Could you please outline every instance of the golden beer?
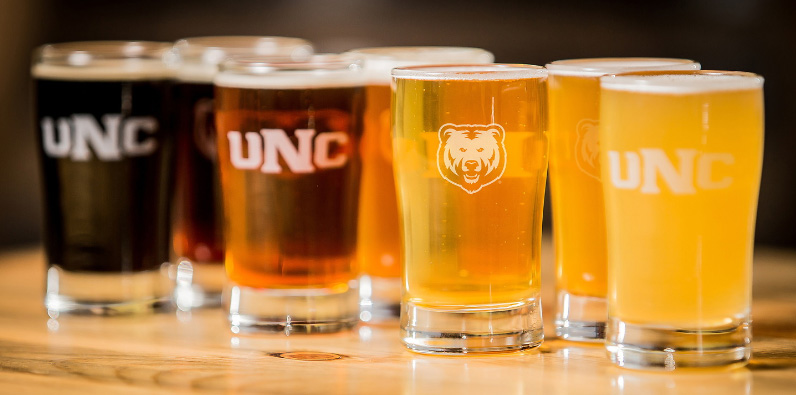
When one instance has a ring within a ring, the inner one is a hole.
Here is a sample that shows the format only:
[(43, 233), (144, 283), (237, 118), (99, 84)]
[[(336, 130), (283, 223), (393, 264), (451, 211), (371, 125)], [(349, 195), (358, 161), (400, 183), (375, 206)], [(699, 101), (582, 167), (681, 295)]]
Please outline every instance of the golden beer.
[(755, 218), (762, 162), (764, 113), (761, 77), (745, 72), (636, 73), (602, 78), (600, 153), (605, 158), (602, 173), (606, 207), (609, 264), (608, 268), (609, 322), (607, 330), (607, 345), (612, 358), (618, 364), (633, 367), (651, 366), (667, 369), (684, 366), (709, 366), (744, 362), (749, 358), (751, 278)]
[(557, 307), (556, 314), (556, 334), (567, 339), (584, 340), (603, 339), (606, 314), (605, 300), (607, 269), (604, 204), (602, 194), (600, 144), (598, 133), (600, 88), (599, 79), (602, 75), (626, 71), (657, 70), (699, 70), (699, 64), (689, 60), (648, 58), (595, 58), (557, 61), (547, 65), (549, 71), (550, 133), (550, 176), (556, 268)]
[(542, 326), (539, 300), (541, 224), (547, 163), (546, 110), (546, 70), (536, 66), (511, 65), (409, 67), (393, 70), (395, 85), (393, 116), (395, 174), (402, 225), (405, 284), (402, 300), (401, 326), (405, 344), (411, 349), (422, 352), (463, 352), (503, 350), (536, 346), (542, 341)]
[[(362, 295), (363, 320), (367, 321), (377, 317), (382, 318), (397, 315), (400, 310), (401, 275), (400, 242), (398, 219), (398, 210), (392, 164), (392, 147), (390, 126), (391, 68), (427, 64), (445, 64), (466, 63), (470, 64), (491, 63), (495, 57), (487, 51), (476, 48), (452, 47), (379, 47), (353, 50), (350, 54), (360, 57), (365, 61), (363, 67), (368, 79), (365, 91), (366, 99), (361, 153), (363, 162), (358, 227), (358, 263), (363, 276)], [(370, 283), (370, 293), (366, 288), (365, 281)]]

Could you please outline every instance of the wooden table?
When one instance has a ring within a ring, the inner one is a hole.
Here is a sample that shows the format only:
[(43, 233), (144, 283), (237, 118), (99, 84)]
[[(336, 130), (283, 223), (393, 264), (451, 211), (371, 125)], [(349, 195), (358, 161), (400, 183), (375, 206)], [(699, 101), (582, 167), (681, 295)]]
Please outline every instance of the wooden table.
[(603, 394), (660, 394), (693, 393), (716, 394), (780, 393), (796, 394), (796, 253), (760, 248), (756, 254), (754, 290), (754, 357), (747, 368), (698, 372), (651, 373), (630, 371), (611, 366), (601, 345), (586, 345), (555, 339), (552, 333), (551, 245), (545, 242), (545, 307), (547, 340), (536, 350), (485, 356), (425, 356), (406, 351), (399, 341), (397, 325), (362, 325), (349, 332), (331, 335), (232, 335), (220, 309), (207, 309), (184, 314), (167, 313), (141, 317), (63, 317), (49, 320), (43, 307), (44, 259), (40, 248), (0, 253), (0, 393), (103, 393), (252, 392), (275, 394), (443, 394), (447, 393), (484, 394)]

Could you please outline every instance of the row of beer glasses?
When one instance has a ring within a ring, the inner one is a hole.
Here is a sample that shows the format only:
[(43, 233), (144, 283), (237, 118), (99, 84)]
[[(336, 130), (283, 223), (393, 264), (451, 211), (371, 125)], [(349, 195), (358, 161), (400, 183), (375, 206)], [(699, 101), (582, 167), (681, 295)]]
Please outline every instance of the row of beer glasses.
[[(612, 360), (621, 366), (666, 368), (741, 363), (749, 358), (749, 312), (752, 235), (762, 152), (762, 78), (747, 73), (698, 72), (699, 63), (675, 59), (598, 59), (554, 62), (547, 67), (491, 64), (492, 54), (473, 48), (372, 48), (341, 55), (312, 55), (312, 46), (300, 39), (252, 37), (206, 37), (176, 43), (75, 43), (41, 47), (35, 69), (46, 195), (48, 275), (47, 305), (49, 312), (118, 313), (152, 310), (174, 301), (180, 310), (220, 304), (226, 264), (226, 306), (233, 331), (331, 332), (400, 313), (402, 339), (411, 350), (432, 353), (468, 353), (530, 348), (543, 341), (540, 295), (541, 223), (549, 138), (558, 291), (557, 334), (569, 340), (606, 340)], [(174, 222), (170, 251), (167, 236), (170, 220)]]

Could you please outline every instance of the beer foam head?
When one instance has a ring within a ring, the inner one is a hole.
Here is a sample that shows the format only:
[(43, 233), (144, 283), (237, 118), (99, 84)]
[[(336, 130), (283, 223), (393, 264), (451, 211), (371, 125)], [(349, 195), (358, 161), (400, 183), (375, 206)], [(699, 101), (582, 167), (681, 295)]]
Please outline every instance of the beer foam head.
[(670, 72), (628, 73), (601, 77), (601, 89), (661, 94), (688, 94), (719, 91), (754, 90), (762, 88), (764, 80), (761, 76), (752, 73), (720, 71), (694, 71), (690, 72)]
[(222, 63), (220, 72), (216, 76), (213, 83), (217, 86), (226, 87), (256, 89), (310, 89), (365, 86), (365, 78), (361, 68), (361, 60), (349, 55), (319, 54), (313, 56), (306, 61), (284, 61), (274, 62), (270, 57), (233, 57)]
[(171, 43), (128, 41), (90, 41), (88, 42), (74, 42), (44, 45), (36, 50), (32, 74), (35, 78), (44, 79), (100, 81), (127, 80), (166, 79), (173, 77), (173, 72), (167, 67), (164, 58), (171, 47)]
[(393, 68), (434, 64), (485, 64), (494, 62), (494, 55), (490, 52), (480, 48), (460, 47), (437, 47), (433, 46), (403, 47), (378, 47), (358, 49), (347, 52), (362, 58), (364, 62), (363, 66), (369, 83), (389, 85), (391, 77), (390, 73)]
[(313, 53), (313, 46), (307, 41), (299, 38), (264, 36), (210, 36), (181, 39), (175, 43), (169, 60), (176, 72), (177, 80), (207, 83), (212, 83), (221, 63), (232, 56), (248, 56), (267, 57), (274, 61), (298, 61), (307, 60)]
[(472, 81), (507, 80), (537, 78), (545, 78), (547, 75), (547, 70), (540, 66), (519, 64), (490, 64), (474, 65), (471, 64), (467, 65), (439, 65), (419, 66), (396, 68), (392, 70), (392, 75), (394, 79), (435, 80), (465, 80)]
[(602, 75), (651, 70), (698, 70), (702, 67), (699, 63), (686, 59), (662, 58), (588, 58), (584, 59), (576, 59), (556, 61), (546, 65), (546, 67), (551, 75), (565, 75), (589, 77), (598, 77)]

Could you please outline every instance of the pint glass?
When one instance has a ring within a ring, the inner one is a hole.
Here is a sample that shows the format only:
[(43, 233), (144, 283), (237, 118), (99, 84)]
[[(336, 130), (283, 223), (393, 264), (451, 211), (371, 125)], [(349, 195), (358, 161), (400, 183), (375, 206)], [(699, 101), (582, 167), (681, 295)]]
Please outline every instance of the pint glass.
[(547, 166), (546, 107), (546, 70), (538, 66), (518, 65), (464, 65), (460, 66), (419, 66), (394, 69), (393, 145), (395, 178), (401, 217), (405, 284), (402, 297), (401, 334), (407, 348), (423, 353), (463, 353), (496, 351), (527, 348), (539, 345), (543, 338), (540, 300), (540, 255), (542, 210)]
[(550, 134), (550, 176), (556, 268), (557, 301), (555, 322), (557, 335), (569, 340), (603, 341), (606, 313), (606, 261), (605, 218), (602, 193), (600, 143), (598, 136), (599, 118), (599, 76), (625, 71), (660, 70), (697, 70), (701, 66), (691, 60), (647, 58), (595, 58), (557, 61), (547, 65), (549, 76)]
[(712, 71), (632, 73), (602, 78), (600, 132), (607, 228), (609, 313), (606, 334), (606, 345), (612, 361), (620, 366), (671, 370), (682, 367), (742, 364), (749, 358), (751, 337), (750, 322), (751, 280), (754, 229), (762, 162), (764, 113), (761, 77), (748, 73)]
[(361, 274), (360, 285), (362, 320), (366, 321), (398, 317), (400, 310), (401, 276), (400, 243), (398, 213), (392, 163), (392, 149), (390, 125), (391, 68), (425, 64), (443, 64), (466, 63), (472, 64), (491, 63), (494, 58), (492, 54), (482, 49), (457, 47), (380, 47), (355, 50), (348, 52), (363, 59), (365, 73), (367, 77), (364, 128), (361, 151), (363, 164), (358, 231), (358, 258)]
[(215, 80), (217, 139), (224, 208), (225, 264), (229, 281), (226, 301), (233, 333), (245, 329), (279, 332), (331, 332), (354, 326), (358, 317), (358, 292), (355, 261), (356, 227), (361, 163), (358, 147), (361, 136), (364, 79), (357, 64), (348, 57), (323, 55), (304, 62), (271, 62), (260, 59), (240, 59), (227, 61)]
[(173, 144), (165, 109), (168, 99), (170, 73), (161, 58), (171, 45), (165, 42), (79, 42), (45, 45), (36, 51), (32, 72), (35, 84), (37, 134), (44, 192), (45, 248), (48, 265), (45, 305), (52, 317), (64, 312), (106, 315), (145, 312), (170, 305), (168, 277), (161, 274), (161, 266), (168, 261), (169, 192)]
[(220, 62), (233, 55), (255, 55), (286, 59), (304, 59), (311, 55), (312, 48), (308, 42), (299, 38), (242, 36), (188, 38), (177, 41), (172, 51), (177, 80), (174, 87), (174, 113), (177, 136), (177, 154), (172, 241), (172, 276), (176, 281), (174, 298), (178, 308), (185, 310), (196, 307), (220, 305), (224, 278), (223, 266), (224, 248), (222, 226), (223, 220), (220, 185), (216, 160), (216, 137), (213, 113), (213, 80)]

